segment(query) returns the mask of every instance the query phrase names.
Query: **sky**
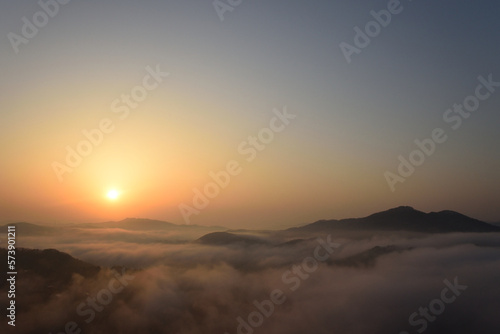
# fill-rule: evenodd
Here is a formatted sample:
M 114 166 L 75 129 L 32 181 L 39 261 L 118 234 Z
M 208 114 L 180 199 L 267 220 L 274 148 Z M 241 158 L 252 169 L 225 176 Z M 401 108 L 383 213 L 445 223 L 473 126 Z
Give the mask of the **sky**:
M 1 103 L 0 140 L 0 222 L 24 221 L 53 224 L 119 220 L 129 217 L 159 219 L 178 224 L 219 225 L 235 228 L 277 229 L 332 218 L 359 217 L 404 204 L 423 211 L 454 210 L 485 221 L 500 221 L 499 133 L 500 109 L 500 71 L 498 38 L 500 5 L 497 1 L 309 1 L 173 1 L 13 1 L 0 0 L 0 99 Z M 467 102 L 472 112 L 448 110 Z M 420 152 L 415 140 L 425 143 Z M 116 199 L 105 196 L 114 189 Z

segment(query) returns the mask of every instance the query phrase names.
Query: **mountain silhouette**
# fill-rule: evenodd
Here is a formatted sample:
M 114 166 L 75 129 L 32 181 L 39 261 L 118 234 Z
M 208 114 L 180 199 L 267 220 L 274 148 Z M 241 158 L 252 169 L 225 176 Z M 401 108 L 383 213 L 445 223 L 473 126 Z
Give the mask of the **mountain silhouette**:
M 16 227 L 15 231 L 20 235 L 41 235 L 53 233 L 57 231 L 57 229 L 50 227 L 42 226 L 34 224 L 23 222 L 20 222 L 16 223 L 8 224 L 1 226 L 1 232 L 6 234 L 8 230 L 8 226 L 14 226 Z
M 119 228 L 127 230 L 159 230 L 170 229 L 179 227 L 179 225 L 163 221 L 149 219 L 133 218 L 127 218 L 120 221 L 113 221 L 94 224 L 85 224 L 85 227 L 91 227 L 114 228 Z
M 231 233 L 225 232 L 215 232 L 204 235 L 200 238 L 196 240 L 196 242 L 208 245 L 220 245 L 243 244 L 247 246 L 252 245 L 266 244 L 267 242 L 256 237 L 251 236 L 239 235 Z
M 464 232 L 500 232 L 500 227 L 495 226 L 469 217 L 453 211 L 445 211 L 426 213 L 416 210 L 408 206 L 402 206 L 381 212 L 362 218 L 353 218 L 338 220 L 322 220 L 300 227 L 288 229 L 288 231 L 301 232 L 316 232 L 328 230 L 360 231 L 364 230 L 385 231 L 403 231 L 433 233 Z
M 348 257 L 335 260 L 330 259 L 326 262 L 330 265 L 349 267 L 374 267 L 378 258 L 388 254 L 396 253 L 402 253 L 400 252 L 411 250 L 411 248 L 407 247 L 399 247 L 392 245 L 386 246 L 376 246 L 370 249 L 356 254 Z
M 68 254 L 54 249 L 50 249 L 42 250 L 34 249 L 16 248 L 16 265 L 18 269 L 19 277 L 29 277 L 33 283 L 31 289 L 43 294 L 47 297 L 55 292 L 63 290 L 71 281 L 75 273 L 87 278 L 95 276 L 100 271 L 100 267 L 88 263 L 74 258 Z M 0 290 L 6 283 L 6 272 L 5 270 L 0 273 Z M 0 247 L 0 257 L 7 259 L 7 249 Z M 43 282 L 43 286 L 36 286 L 35 282 Z
M 148 219 L 140 218 L 127 218 L 120 221 L 112 221 L 97 223 L 91 223 L 81 224 L 75 225 L 75 227 L 88 228 L 117 228 L 134 231 L 144 231 L 167 230 L 182 230 L 197 229 L 210 231 L 221 230 L 226 230 L 226 228 L 215 226 L 186 225 L 180 225 L 163 221 L 157 220 Z
M 430 233 L 469 232 L 500 232 L 500 226 L 475 219 L 456 212 L 447 210 L 443 211 L 426 213 L 407 206 L 402 206 L 360 218 L 352 218 L 337 220 L 320 220 L 313 223 L 275 232 L 319 232 L 332 230 L 343 231 L 400 231 Z M 97 223 L 88 223 L 72 225 L 63 225 L 58 228 L 43 226 L 22 222 L 0 226 L 0 233 L 7 233 L 7 226 L 16 225 L 16 232 L 20 235 L 45 235 L 63 232 L 65 228 L 99 229 L 109 229 L 113 228 L 134 231 L 176 231 L 190 233 L 195 231 L 198 236 L 205 235 L 197 240 L 201 243 L 219 245 L 243 242 L 247 244 L 264 243 L 261 239 L 244 235 L 229 233 L 227 228 L 216 226 L 180 225 L 158 220 L 138 218 L 127 218 L 120 221 L 112 221 Z M 233 232 L 249 232 L 253 230 L 229 230 Z

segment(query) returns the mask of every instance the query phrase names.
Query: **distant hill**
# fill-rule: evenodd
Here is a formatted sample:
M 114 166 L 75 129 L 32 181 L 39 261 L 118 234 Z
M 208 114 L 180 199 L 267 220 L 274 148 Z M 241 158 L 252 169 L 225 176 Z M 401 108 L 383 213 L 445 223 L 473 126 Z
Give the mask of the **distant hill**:
M 170 230 L 202 229 L 209 231 L 226 230 L 226 228 L 215 226 L 184 225 L 179 225 L 163 221 L 149 219 L 135 218 L 127 218 L 120 221 L 113 221 L 98 223 L 91 223 L 75 225 L 75 227 L 92 228 L 118 228 L 127 230 L 138 231 Z
M 275 246 L 278 247 L 295 247 L 295 246 L 305 242 L 308 241 L 305 239 L 292 239 L 292 240 L 281 243 Z
M 93 277 L 100 271 L 100 267 L 85 262 L 74 258 L 68 254 L 52 249 L 43 250 L 18 248 L 16 251 L 16 265 L 18 269 L 19 277 L 28 277 L 35 282 L 42 281 L 46 283 L 42 288 L 47 290 L 45 295 L 49 296 L 55 290 L 60 290 L 71 281 L 73 275 L 78 274 L 84 277 Z M 4 269 L 0 274 L 0 289 L 6 284 L 6 272 Z M 7 249 L 0 247 L 0 258 L 7 258 Z
M 362 218 L 354 218 L 338 220 L 321 220 L 305 226 L 288 229 L 288 231 L 301 232 L 316 232 L 328 230 L 359 231 L 373 230 L 374 231 L 405 231 L 429 233 L 470 232 L 500 232 L 500 227 L 496 226 L 474 219 L 453 211 L 445 211 L 426 213 L 419 211 L 407 206 L 403 206 L 381 212 Z
M 405 251 L 411 250 L 411 248 L 403 248 L 397 247 L 393 245 L 387 246 L 376 246 L 370 249 L 348 257 L 336 260 L 329 259 L 327 262 L 330 265 L 349 267 L 374 267 L 378 258 L 388 254 L 395 253 L 399 253 Z
M 0 233 L 7 233 L 8 229 L 8 226 L 15 226 L 16 228 L 16 232 L 20 235 L 40 235 L 53 233 L 57 231 L 57 229 L 50 227 L 42 226 L 24 222 L 20 222 L 18 223 L 13 223 L 4 225 L 0 227 Z
M 133 218 L 127 218 L 120 221 L 113 221 L 98 223 L 90 224 L 86 224 L 78 225 L 83 227 L 106 228 L 119 228 L 129 230 L 161 230 L 175 228 L 179 227 L 179 225 L 163 221 L 147 219 Z
M 250 236 L 239 235 L 226 232 L 214 232 L 203 236 L 196 241 L 197 242 L 202 244 L 211 245 L 223 245 L 240 244 L 249 245 L 268 244 L 265 240 L 260 239 L 256 237 Z

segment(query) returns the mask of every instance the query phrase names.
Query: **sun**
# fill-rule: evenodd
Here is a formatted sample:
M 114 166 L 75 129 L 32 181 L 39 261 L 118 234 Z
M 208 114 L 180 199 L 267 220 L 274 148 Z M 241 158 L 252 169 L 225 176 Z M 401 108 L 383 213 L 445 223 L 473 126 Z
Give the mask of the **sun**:
M 119 198 L 120 194 L 120 192 L 119 191 L 115 189 L 112 189 L 107 192 L 106 197 L 110 200 L 117 200 Z

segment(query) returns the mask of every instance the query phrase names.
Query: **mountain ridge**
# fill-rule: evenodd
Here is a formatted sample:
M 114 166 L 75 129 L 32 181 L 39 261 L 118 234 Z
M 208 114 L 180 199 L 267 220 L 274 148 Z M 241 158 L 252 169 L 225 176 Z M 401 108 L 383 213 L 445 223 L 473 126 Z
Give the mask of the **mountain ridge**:
M 372 214 L 365 217 L 355 218 L 320 220 L 301 226 L 275 231 L 310 232 L 329 230 L 367 230 L 390 231 L 404 231 L 434 233 L 457 232 L 500 232 L 500 226 L 493 223 L 487 223 L 450 210 L 445 210 L 427 213 L 417 210 L 410 206 L 401 206 Z M 212 232 L 232 232 L 239 231 L 220 226 L 186 225 L 181 225 L 159 220 L 143 218 L 126 218 L 119 221 L 109 221 L 97 223 L 87 223 L 71 225 L 64 225 L 60 227 L 83 228 L 117 228 L 136 231 L 143 230 L 169 230 L 202 229 Z M 2 225 L 0 228 L 6 231 L 6 227 L 14 225 L 18 227 L 22 234 L 28 235 L 53 233 L 58 230 L 53 226 L 46 226 L 23 222 Z M 244 231 L 254 231 L 245 229 Z
M 462 232 L 500 232 L 500 227 L 475 219 L 454 211 L 446 210 L 426 213 L 415 209 L 409 206 L 401 206 L 384 211 L 375 213 L 365 217 L 359 218 L 350 218 L 338 220 L 321 220 L 299 227 L 291 228 L 286 231 L 313 232 L 327 230 L 365 230 L 388 231 L 403 231 L 433 233 Z

